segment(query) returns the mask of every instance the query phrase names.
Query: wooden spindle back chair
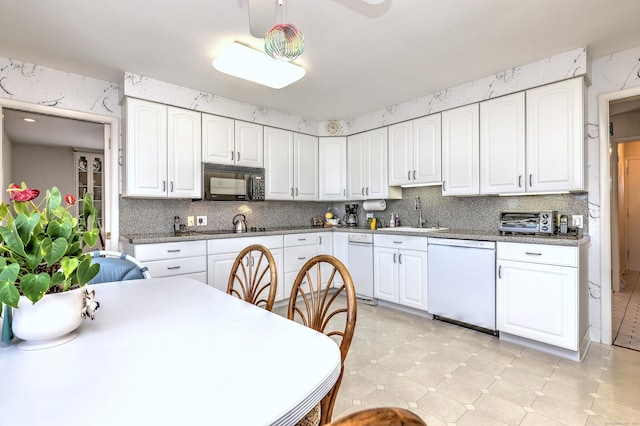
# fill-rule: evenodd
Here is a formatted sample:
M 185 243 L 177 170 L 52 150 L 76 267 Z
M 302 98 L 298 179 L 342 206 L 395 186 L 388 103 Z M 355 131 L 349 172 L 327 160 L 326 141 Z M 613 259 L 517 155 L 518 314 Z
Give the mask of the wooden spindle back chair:
M 244 248 L 238 255 L 232 267 L 227 288 L 227 293 L 235 296 L 247 302 L 264 308 L 271 312 L 274 303 L 277 289 L 277 273 L 275 261 L 271 253 L 266 247 L 256 244 Z

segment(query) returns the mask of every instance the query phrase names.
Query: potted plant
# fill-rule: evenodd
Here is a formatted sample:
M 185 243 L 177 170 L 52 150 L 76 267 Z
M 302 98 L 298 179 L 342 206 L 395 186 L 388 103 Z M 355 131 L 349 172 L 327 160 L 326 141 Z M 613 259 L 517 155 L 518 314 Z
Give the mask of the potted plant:
M 41 307 L 48 296 L 76 292 L 81 296 L 74 296 L 74 300 L 78 299 L 80 304 L 77 314 L 73 313 L 74 329 L 80 324 L 79 320 L 84 294 L 83 286 L 96 276 L 99 270 L 99 264 L 92 264 L 91 256 L 82 250 L 86 247 L 93 247 L 97 242 L 99 234 L 92 197 L 88 192 L 84 195 L 83 211 L 79 218 L 73 217 L 69 210 L 76 202 L 74 195 L 66 195 L 64 199 L 66 206 L 62 205 L 63 199 L 57 186 L 47 191 L 44 199 L 38 205 L 34 201 L 40 193 L 37 189 L 30 188 L 23 182 L 21 186 L 12 183 L 8 189 L 12 205 L 0 202 L 0 310 L 5 305 L 17 308 L 13 313 L 14 331 L 17 336 L 23 338 L 16 328 L 19 317 L 26 311 L 44 311 L 49 308 Z M 27 340 L 45 340 L 39 333 L 28 335 Z

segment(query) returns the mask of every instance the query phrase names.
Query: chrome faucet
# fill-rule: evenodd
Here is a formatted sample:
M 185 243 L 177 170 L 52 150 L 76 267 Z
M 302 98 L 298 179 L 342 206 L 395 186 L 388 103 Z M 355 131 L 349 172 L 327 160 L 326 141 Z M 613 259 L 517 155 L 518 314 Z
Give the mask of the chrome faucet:
M 414 206 L 414 210 L 417 210 L 419 213 L 419 217 L 418 228 L 422 228 L 425 221 L 423 218 L 423 213 L 421 200 L 419 196 L 416 196 L 415 199 Z

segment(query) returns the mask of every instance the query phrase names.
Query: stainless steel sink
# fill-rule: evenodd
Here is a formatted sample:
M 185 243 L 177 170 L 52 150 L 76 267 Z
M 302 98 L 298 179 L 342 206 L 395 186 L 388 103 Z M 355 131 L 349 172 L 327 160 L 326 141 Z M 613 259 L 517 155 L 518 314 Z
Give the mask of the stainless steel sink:
M 424 228 L 405 226 L 401 226 L 399 227 L 392 227 L 382 228 L 380 229 L 385 231 L 408 232 L 422 232 L 426 233 L 433 232 L 446 231 L 450 228 L 430 227 L 422 227 Z

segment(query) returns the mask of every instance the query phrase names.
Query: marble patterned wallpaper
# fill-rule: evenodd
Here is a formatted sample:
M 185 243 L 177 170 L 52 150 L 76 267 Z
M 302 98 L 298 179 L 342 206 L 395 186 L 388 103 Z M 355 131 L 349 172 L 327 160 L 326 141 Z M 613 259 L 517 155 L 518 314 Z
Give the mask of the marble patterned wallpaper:
M 118 100 L 118 84 L 52 69 L 11 59 L 0 57 L 0 98 L 9 99 L 75 111 L 97 114 L 112 117 L 120 117 L 120 108 Z
M 121 86 L 121 96 L 134 97 L 184 108 L 223 116 L 240 120 L 291 130 L 296 132 L 317 135 L 318 129 L 318 122 L 313 120 L 287 114 L 268 108 L 254 105 L 195 90 L 172 84 L 163 82 L 127 72 L 124 76 L 124 80 Z

